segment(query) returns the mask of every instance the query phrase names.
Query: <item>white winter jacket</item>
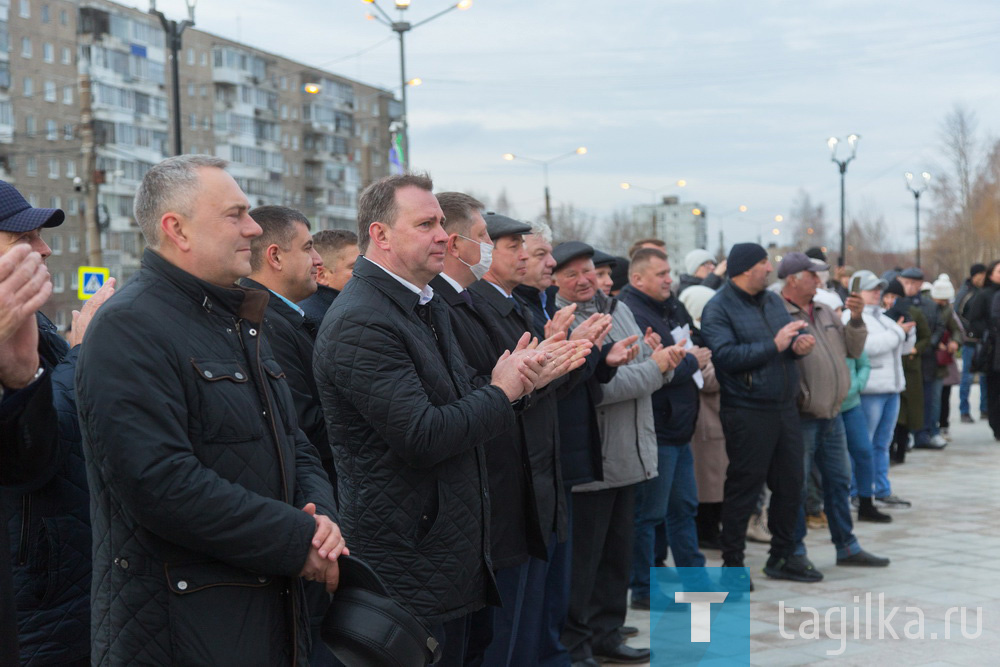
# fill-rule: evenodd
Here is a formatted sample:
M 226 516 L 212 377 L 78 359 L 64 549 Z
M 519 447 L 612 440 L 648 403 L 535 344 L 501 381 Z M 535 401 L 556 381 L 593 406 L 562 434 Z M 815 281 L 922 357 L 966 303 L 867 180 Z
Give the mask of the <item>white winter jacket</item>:
M 916 337 L 915 328 L 907 335 L 897 323 L 884 314 L 884 310 L 876 305 L 865 305 L 862 316 L 868 331 L 865 348 L 871 362 L 871 370 L 868 382 L 862 390 L 862 394 L 900 393 L 905 389 L 905 380 L 902 365 L 902 356 L 912 350 Z M 849 311 L 844 310 L 843 319 L 845 323 L 850 317 Z

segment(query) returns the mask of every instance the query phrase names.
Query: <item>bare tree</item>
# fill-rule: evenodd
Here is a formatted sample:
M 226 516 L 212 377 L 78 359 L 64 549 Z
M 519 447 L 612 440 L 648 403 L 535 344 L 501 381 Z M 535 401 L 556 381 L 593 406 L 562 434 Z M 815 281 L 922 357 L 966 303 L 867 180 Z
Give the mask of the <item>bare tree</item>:
M 628 251 L 634 242 L 651 235 L 651 225 L 647 222 L 643 223 L 637 222 L 629 210 L 616 210 L 605 222 L 603 234 L 600 239 L 600 246 L 603 251 L 619 256 L 627 256 Z
M 594 217 L 578 211 L 572 204 L 561 204 L 552 211 L 552 220 L 551 224 L 554 238 L 554 244 L 567 241 L 574 240 L 589 242 L 593 234 L 595 221 Z M 543 215 L 538 219 L 544 219 Z
M 792 233 L 792 241 L 795 246 L 804 250 L 814 246 L 824 246 L 827 242 L 827 226 L 825 218 L 825 210 L 822 204 L 813 205 L 809 194 L 804 190 L 800 190 L 794 202 L 790 216 L 794 226 Z

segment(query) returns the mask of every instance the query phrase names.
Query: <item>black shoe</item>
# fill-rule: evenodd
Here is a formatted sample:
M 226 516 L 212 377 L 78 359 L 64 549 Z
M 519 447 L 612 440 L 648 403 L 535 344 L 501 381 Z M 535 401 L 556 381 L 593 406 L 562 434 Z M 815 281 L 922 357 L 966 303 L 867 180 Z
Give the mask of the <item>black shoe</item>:
M 876 556 L 862 549 L 858 553 L 842 558 L 838 556 L 836 565 L 841 566 L 883 567 L 889 566 L 890 561 L 888 558 L 884 558 Z
M 823 580 L 823 574 L 816 569 L 807 557 L 794 555 L 786 557 L 780 557 L 772 555 L 763 569 L 764 573 L 771 578 L 788 580 L 809 583 L 815 583 Z
M 594 657 L 600 664 L 638 664 L 650 662 L 650 650 L 647 648 L 634 648 L 624 643 L 621 643 L 614 647 L 609 649 L 594 650 Z
M 718 539 L 700 539 L 699 542 L 699 548 L 704 549 L 716 550 L 720 550 L 721 546 Z
M 577 661 L 571 662 L 571 667 L 599 667 L 600 663 L 596 659 L 592 658 L 587 658 Z
M 858 520 L 879 523 L 888 523 L 892 521 L 892 516 L 879 511 L 875 506 L 872 497 L 862 497 L 859 499 L 858 514 Z
M 961 417 L 961 422 L 964 423 L 975 423 L 975 421 L 971 416 L 970 414 L 962 414 Z
M 737 562 L 732 562 L 724 563 L 719 582 L 719 586 L 721 590 L 739 593 L 754 591 L 754 586 L 748 571 L 744 566 L 742 561 Z
M 639 628 L 632 626 L 623 626 L 619 628 L 619 634 L 624 638 L 628 638 L 636 636 L 639 634 Z
M 650 611 L 650 597 L 638 597 L 632 596 L 630 603 L 630 608 L 634 610 L 645 611 Z

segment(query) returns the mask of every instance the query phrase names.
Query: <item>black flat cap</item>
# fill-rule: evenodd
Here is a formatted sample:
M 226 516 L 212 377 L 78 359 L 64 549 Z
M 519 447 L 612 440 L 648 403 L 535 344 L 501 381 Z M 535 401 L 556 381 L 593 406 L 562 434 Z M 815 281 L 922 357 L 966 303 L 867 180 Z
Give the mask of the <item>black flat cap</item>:
M 526 234 L 530 233 L 532 228 L 529 224 L 492 212 L 488 212 L 483 216 L 487 226 L 487 230 L 491 239 L 495 241 L 500 238 L 513 235 Z
M 899 277 L 917 280 L 924 280 L 924 274 L 922 270 L 918 267 L 909 267 L 904 270 L 900 273 Z
M 617 265 L 618 261 L 616 257 L 615 257 L 596 249 L 594 251 L 593 260 L 595 267 L 609 266 L 613 269 Z
M 552 253 L 556 263 L 555 270 L 557 271 L 572 260 L 581 257 L 595 257 L 595 249 L 591 246 L 585 243 L 578 241 L 569 241 L 558 245 L 554 248 Z

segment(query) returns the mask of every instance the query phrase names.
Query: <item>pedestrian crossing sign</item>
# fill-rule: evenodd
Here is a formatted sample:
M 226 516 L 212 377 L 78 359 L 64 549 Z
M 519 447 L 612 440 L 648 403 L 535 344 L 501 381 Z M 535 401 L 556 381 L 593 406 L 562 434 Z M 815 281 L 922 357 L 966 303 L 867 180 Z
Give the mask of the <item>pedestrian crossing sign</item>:
M 78 298 L 81 300 L 86 300 L 90 298 L 102 287 L 109 277 L 109 269 L 104 267 L 80 266 L 78 270 Z

